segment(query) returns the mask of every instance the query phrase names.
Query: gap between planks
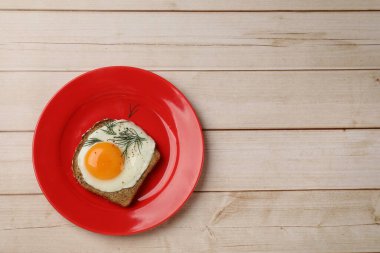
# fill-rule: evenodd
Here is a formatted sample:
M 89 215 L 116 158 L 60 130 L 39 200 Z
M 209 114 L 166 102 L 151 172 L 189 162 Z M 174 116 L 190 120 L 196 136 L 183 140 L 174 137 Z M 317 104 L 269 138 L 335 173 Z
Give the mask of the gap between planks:
M 153 13 L 151 12 L 158 13 L 193 13 L 269 13 L 273 12 L 280 13 L 310 13 L 310 12 L 314 13 L 318 13 L 331 12 L 331 13 L 338 12 L 379 12 L 380 9 L 356 10 L 345 9 L 341 10 L 321 10 L 323 9 L 315 10 L 279 10 L 281 9 L 275 10 L 110 10 L 112 9 L 107 10 L 85 9 L 26 9 L 0 9 L 0 11 L 5 12 L 119 12 L 126 13 L 130 12 L 147 13 Z
M 329 71 L 333 72 L 354 71 L 376 71 L 380 70 L 380 68 L 364 68 L 366 69 L 354 68 L 326 69 L 320 68 L 322 69 L 239 69 L 236 70 L 232 69 L 178 69 L 142 68 L 142 69 L 150 71 L 169 72 L 318 72 Z M 56 69 L 58 70 L 36 69 L 0 69 L 0 73 L 22 73 L 26 72 L 27 73 L 31 72 L 44 73 L 50 73 L 48 72 L 57 73 L 69 73 L 82 72 L 86 72 L 99 68 L 87 68 L 83 69 L 78 69 L 62 70 Z M 113 66 L 118 66 L 117 64 Z M 136 67 L 139 68 L 141 67 Z
M 332 192 L 343 191 L 373 191 L 380 190 L 380 188 L 358 188 L 336 189 L 327 189 L 329 188 L 324 189 L 320 188 L 322 189 L 292 189 L 270 190 L 194 190 L 193 193 L 199 193 L 197 194 L 208 193 L 221 193 L 219 194 L 226 193 L 252 193 L 283 192 L 324 192 L 328 191 Z M 40 192 L 38 193 L 0 193 L 0 196 L 35 196 L 44 195 L 44 193 Z
M 221 129 L 217 128 L 202 129 L 202 131 L 209 132 L 213 131 L 214 132 L 221 131 L 219 132 L 226 131 L 336 131 L 357 130 L 380 130 L 380 126 L 378 127 L 359 127 L 351 128 L 353 127 L 343 128 L 336 127 L 310 128 L 235 128 L 237 129 L 231 128 L 226 129 L 220 128 Z M 30 129 L 22 130 L 10 130 L 4 129 L 6 130 L 0 130 L 0 133 L 32 133 L 35 131 Z

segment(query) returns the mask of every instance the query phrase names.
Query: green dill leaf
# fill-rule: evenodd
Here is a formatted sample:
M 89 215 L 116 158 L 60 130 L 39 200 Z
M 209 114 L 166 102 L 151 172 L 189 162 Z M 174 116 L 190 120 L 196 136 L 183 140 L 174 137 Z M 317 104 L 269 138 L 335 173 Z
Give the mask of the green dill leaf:
M 97 138 L 90 138 L 88 139 L 87 139 L 84 145 L 85 146 L 91 146 L 96 143 L 101 142 L 103 141 Z
M 116 133 L 113 128 L 114 128 L 114 127 L 117 123 L 113 121 L 114 122 L 109 122 L 105 123 L 105 125 L 107 129 L 101 129 L 101 130 L 109 135 L 116 135 Z
M 122 146 L 124 146 L 123 156 L 126 156 L 129 148 L 132 147 L 134 148 L 137 147 L 139 151 L 140 154 L 141 152 L 142 142 L 146 140 L 147 139 L 140 136 L 139 136 L 135 130 L 130 128 L 127 128 L 127 129 L 119 133 L 119 135 L 113 137 L 115 144 Z
M 128 118 L 131 118 L 138 110 L 139 105 L 132 106 L 130 103 L 129 107 L 129 111 Z

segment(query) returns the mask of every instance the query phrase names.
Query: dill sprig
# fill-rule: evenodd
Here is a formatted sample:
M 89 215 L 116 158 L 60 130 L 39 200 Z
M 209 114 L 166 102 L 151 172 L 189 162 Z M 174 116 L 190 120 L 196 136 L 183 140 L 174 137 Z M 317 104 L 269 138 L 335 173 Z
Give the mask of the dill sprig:
M 87 139 L 84 145 L 85 146 L 91 146 L 96 143 L 101 142 L 101 140 L 97 138 L 90 138 L 88 139 Z
M 113 137 L 114 143 L 121 146 L 124 146 L 123 156 L 127 156 L 127 151 L 129 147 L 138 148 L 139 152 L 141 152 L 140 150 L 142 146 L 142 142 L 146 140 L 146 138 L 140 137 L 134 129 L 128 128 L 127 129 L 119 133 L 119 135 Z
M 109 135 L 116 135 L 116 133 L 113 128 L 117 123 L 115 121 L 113 122 L 109 122 L 105 123 L 105 125 L 107 129 L 100 129 L 104 132 Z
M 132 106 L 130 103 L 129 107 L 129 111 L 128 118 L 130 118 L 138 111 L 138 107 L 139 105 Z

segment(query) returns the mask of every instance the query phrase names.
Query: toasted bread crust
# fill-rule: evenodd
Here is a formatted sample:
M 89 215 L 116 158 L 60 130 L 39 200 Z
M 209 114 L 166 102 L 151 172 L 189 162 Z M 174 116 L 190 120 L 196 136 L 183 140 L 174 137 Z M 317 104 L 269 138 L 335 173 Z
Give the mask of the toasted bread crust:
M 112 202 L 120 205 L 126 207 L 130 205 L 136 194 L 141 185 L 157 163 L 160 158 L 160 153 L 156 148 L 151 160 L 147 168 L 140 178 L 133 187 L 122 189 L 118 191 L 112 192 L 104 192 L 95 188 L 88 184 L 84 181 L 83 176 L 79 168 L 78 163 L 78 158 L 79 152 L 83 146 L 89 135 L 96 130 L 103 126 L 108 122 L 114 120 L 106 119 L 96 123 L 93 127 L 84 134 L 81 141 L 77 147 L 73 159 L 72 164 L 73 174 L 79 184 L 89 191 L 94 193 L 107 199 Z

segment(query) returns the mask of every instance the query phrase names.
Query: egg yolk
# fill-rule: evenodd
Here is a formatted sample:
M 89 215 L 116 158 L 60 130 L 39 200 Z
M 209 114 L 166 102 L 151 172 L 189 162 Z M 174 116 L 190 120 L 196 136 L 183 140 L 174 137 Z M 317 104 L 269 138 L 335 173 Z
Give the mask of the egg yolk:
M 117 176 L 121 173 L 123 167 L 124 161 L 122 154 L 119 148 L 113 144 L 108 142 L 100 142 L 95 144 L 90 148 L 86 154 L 85 159 L 85 164 L 86 168 L 91 175 L 99 179 L 104 180 L 115 178 Z

